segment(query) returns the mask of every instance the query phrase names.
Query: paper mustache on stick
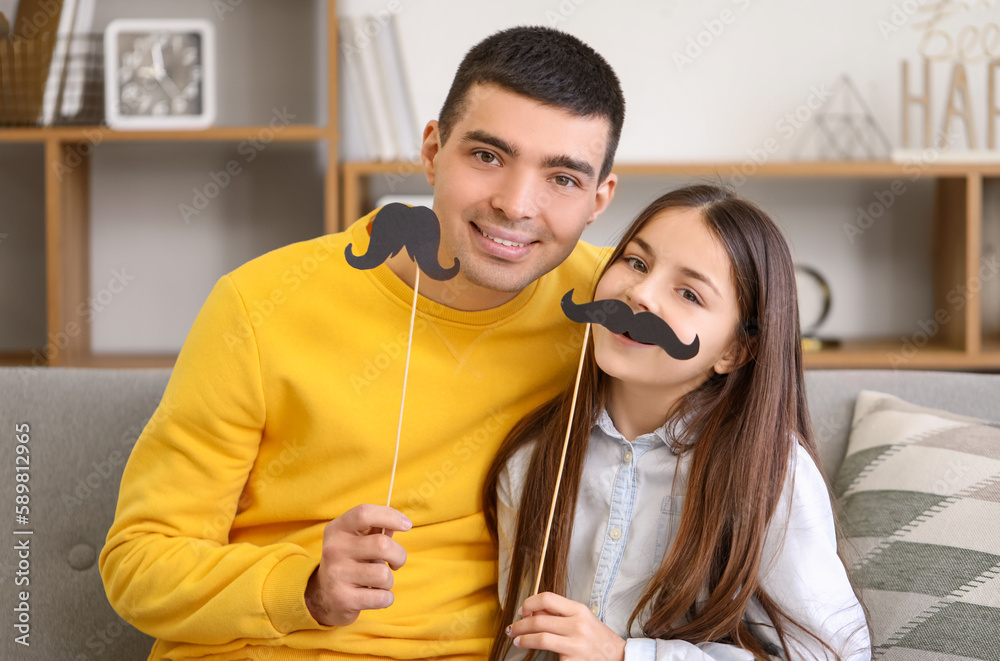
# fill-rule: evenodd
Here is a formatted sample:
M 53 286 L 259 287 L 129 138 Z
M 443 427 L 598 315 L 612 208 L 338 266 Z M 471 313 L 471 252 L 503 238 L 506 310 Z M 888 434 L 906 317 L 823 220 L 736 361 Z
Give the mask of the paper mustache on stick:
M 559 465 L 534 586 L 532 594 L 538 593 L 557 500 L 574 416 L 583 364 L 586 353 L 591 324 L 599 324 L 618 334 L 627 333 L 630 338 L 638 342 L 660 346 L 672 357 L 679 360 L 687 360 L 697 355 L 700 344 L 697 335 L 690 344 L 683 344 L 665 321 L 650 312 L 633 313 L 627 303 L 614 299 L 607 299 L 576 305 L 571 298 L 575 290 L 570 290 L 562 297 L 561 306 L 564 314 L 573 321 L 586 324 L 581 353 Z
M 634 313 L 625 302 L 615 299 L 606 299 L 577 305 L 572 301 L 573 289 L 562 297 L 561 304 L 564 313 L 569 319 L 581 323 L 596 323 L 617 334 L 627 334 L 630 339 L 642 343 L 660 346 L 668 355 L 679 360 L 688 360 L 697 355 L 700 346 L 699 337 L 695 337 L 691 344 L 683 344 L 665 321 L 651 312 Z
M 459 271 L 459 260 L 455 259 L 452 267 L 446 269 L 437 262 L 441 236 L 439 220 L 431 209 L 424 207 L 411 207 L 397 202 L 383 206 L 372 222 L 369 246 L 366 252 L 359 256 L 353 254 L 352 243 L 345 248 L 345 257 L 352 267 L 362 270 L 375 268 L 397 254 L 405 247 L 408 255 L 427 276 L 435 280 L 444 281 L 455 277 Z
M 396 439 L 386 505 L 390 507 L 398 459 L 415 319 L 421 270 L 434 280 L 443 281 L 455 277 L 459 271 L 459 259 L 455 259 L 452 267 L 446 269 L 438 263 L 437 258 L 441 235 L 439 220 L 433 211 L 425 207 L 410 207 L 404 204 L 392 203 L 381 208 L 371 222 L 369 249 L 361 256 L 354 255 L 351 243 L 344 249 L 347 263 L 358 270 L 374 269 L 406 247 L 408 257 L 417 264 L 414 282 L 408 338 Z

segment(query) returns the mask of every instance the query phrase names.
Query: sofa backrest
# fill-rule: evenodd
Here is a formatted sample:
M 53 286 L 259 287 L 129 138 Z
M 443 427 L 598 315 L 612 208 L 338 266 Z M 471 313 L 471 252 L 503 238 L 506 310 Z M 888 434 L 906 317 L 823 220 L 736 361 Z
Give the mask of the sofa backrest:
M 831 480 L 835 477 L 845 453 L 850 432 L 855 400 L 860 390 L 872 390 L 892 394 L 912 403 L 945 410 L 953 413 L 996 421 L 1000 421 L 1000 375 L 946 372 L 887 370 L 808 370 L 806 374 L 806 390 L 813 427 L 824 471 Z
M 30 530 L 30 535 L 8 535 L 0 556 L 0 577 L 6 614 L 20 605 L 19 592 L 27 592 L 29 647 L 23 647 L 9 629 L 0 640 L 0 659 L 24 658 L 82 660 L 147 658 L 154 640 L 130 626 L 115 613 L 106 599 L 96 560 L 113 520 L 122 471 L 134 443 L 161 398 L 171 370 L 100 370 L 49 368 L 0 368 L 0 461 L 6 475 L 0 482 L 3 506 L 13 531 Z M 28 520 L 23 526 L 14 521 L 16 496 L 15 457 L 28 456 Z M 12 545 L 25 541 L 29 546 L 26 571 Z M 17 443 L 16 425 L 28 425 L 27 443 Z M 16 455 L 18 444 L 28 447 L 28 455 Z M 29 583 L 15 587 L 16 578 Z
M 14 550 L 0 552 L 0 583 L 9 586 L 4 590 L 7 612 L 19 616 L 19 591 L 25 591 L 30 648 L 22 648 L 11 634 L 0 638 L 0 658 L 70 659 L 139 659 L 147 656 L 154 640 L 123 621 L 108 605 L 96 562 L 113 519 L 123 467 L 134 443 L 162 396 L 170 369 L 132 370 L 47 368 L 0 368 L 0 462 L 7 474 L 0 485 L 4 506 L 11 515 L 11 532 L 31 530 L 31 534 L 9 535 L 10 544 L 29 544 L 26 570 Z M 962 414 L 1000 420 L 1000 376 L 930 372 L 838 371 L 807 371 L 807 394 L 823 465 L 829 475 L 834 476 L 845 451 L 856 395 L 862 389 L 886 391 L 918 404 L 937 407 Z M 28 520 L 23 526 L 13 519 L 17 494 L 15 471 L 17 456 L 28 456 Z M 18 442 L 17 425 L 28 424 L 27 442 Z M 27 455 L 18 455 L 18 445 L 27 446 Z M 17 579 L 30 581 L 15 588 Z

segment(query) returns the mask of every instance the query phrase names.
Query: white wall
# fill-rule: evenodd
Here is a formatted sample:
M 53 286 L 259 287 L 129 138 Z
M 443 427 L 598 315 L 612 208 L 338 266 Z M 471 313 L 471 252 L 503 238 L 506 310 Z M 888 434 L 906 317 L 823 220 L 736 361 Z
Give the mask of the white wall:
M 915 27 L 926 21 L 930 2 L 910 16 L 900 6 L 918 10 L 918 2 L 855 0 L 804 2 L 800 0 L 693 0 L 613 2 L 609 0 L 570 0 L 490 2 L 471 0 L 440 0 L 432 4 L 415 0 L 348 0 L 338 3 L 338 14 L 375 14 L 395 9 L 418 116 L 435 119 L 459 60 L 472 45 L 496 30 L 518 24 L 547 24 L 576 34 L 603 54 L 619 74 L 627 102 L 627 118 L 616 162 L 715 161 L 750 163 L 752 158 L 774 161 L 817 156 L 820 134 L 812 124 L 818 99 L 827 99 L 824 111 L 855 110 L 846 97 L 834 95 L 839 77 L 848 74 L 894 148 L 901 146 L 901 61 L 910 60 L 913 93 L 924 91 L 918 49 L 925 34 Z M 852 241 L 843 226 L 857 221 L 859 207 L 867 207 L 892 186 L 892 180 L 849 180 L 820 183 L 797 181 L 752 181 L 738 190 L 767 208 L 785 229 L 796 261 L 815 267 L 830 279 L 834 305 L 821 333 L 848 338 L 911 335 L 918 322 L 933 317 L 931 220 L 932 180 L 903 181 L 907 190 L 873 226 Z M 613 242 L 623 226 L 652 198 L 684 181 L 632 177 L 621 180 L 614 204 L 584 236 L 595 244 Z M 941 22 L 929 51 L 940 53 L 948 35 L 955 38 L 966 27 L 1000 23 L 1000 9 L 979 7 Z M 986 63 L 966 66 L 976 137 L 981 149 L 986 139 Z M 943 127 L 952 62 L 932 64 L 932 133 Z M 985 281 L 987 328 L 1000 335 L 1000 277 Z M 1000 199 L 994 194 L 988 207 L 986 253 L 995 255 L 1000 246 Z M 418 174 L 387 191 L 384 181 L 377 192 L 428 191 Z M 922 114 L 914 109 L 912 147 L 922 147 Z M 733 184 L 732 169 L 722 169 L 717 179 Z M 954 147 L 965 147 L 964 131 L 960 130 Z M 993 48 L 1000 58 L 1000 30 Z
M 668 161 L 744 161 L 772 139 L 779 147 L 769 160 L 785 159 L 809 140 L 806 128 L 793 129 L 786 115 L 811 111 L 804 105 L 817 90 L 830 89 L 841 74 L 849 74 L 894 145 L 900 142 L 900 61 L 906 59 L 916 66 L 921 33 L 913 27 L 925 17 L 894 13 L 894 7 L 928 5 L 914 0 L 843 0 L 836 2 L 777 0 L 639 0 L 507 0 L 340 0 L 337 13 L 348 16 L 397 8 L 401 39 L 417 112 L 423 121 L 435 118 L 457 64 L 469 47 L 495 30 L 518 24 L 551 24 L 580 36 L 608 58 L 622 80 L 629 108 L 617 162 Z M 283 146 L 271 149 L 226 190 L 197 224 L 183 224 L 176 210 L 209 175 L 239 155 L 234 145 L 101 146 L 93 166 L 91 278 L 95 292 L 121 264 L 132 264 L 137 280 L 95 319 L 93 339 L 95 351 L 176 351 L 213 282 L 222 274 L 261 251 L 317 233 L 322 226 L 321 176 L 325 154 Z M 824 271 L 834 288 L 834 309 L 824 333 L 846 336 L 910 334 L 933 313 L 930 283 L 929 181 L 906 182 L 908 191 L 880 221 L 852 244 L 842 229 L 892 181 L 847 180 L 822 184 L 750 182 L 739 190 L 770 210 L 787 231 L 795 257 Z M 277 105 L 293 107 L 299 122 L 322 122 L 325 115 L 324 0 L 244 0 L 223 14 L 203 0 L 154 1 L 100 0 L 95 30 L 116 16 L 204 16 L 216 21 L 220 50 L 220 124 L 262 124 Z M 10 191 L 12 201 L 0 215 L 0 254 L 42 249 L 38 227 L 44 223 L 38 153 L 0 145 L 0 192 Z M 44 305 L 37 273 L 28 286 L 4 289 L 0 349 L 44 342 Z M 630 177 L 622 182 L 614 204 L 585 238 L 606 243 L 653 196 L 680 182 Z M 981 147 L 986 137 L 985 63 L 968 65 L 975 129 Z M 945 21 L 943 32 L 956 36 L 964 25 L 1000 24 L 1000 9 L 970 2 L 978 8 Z M 1000 246 L 1000 188 L 997 184 L 988 194 L 986 246 L 994 255 Z M 950 63 L 934 64 L 934 130 L 943 120 Z M 1000 334 L 1000 277 L 985 282 L 987 329 Z M 679 66 L 674 58 L 699 39 L 706 45 L 693 61 Z M 304 180 L 272 183 L 273 173 L 303 172 Z M 417 176 L 409 178 L 396 192 L 427 189 Z M 12 332 L 9 311 L 34 319 Z M 903 27 L 886 33 L 893 20 Z

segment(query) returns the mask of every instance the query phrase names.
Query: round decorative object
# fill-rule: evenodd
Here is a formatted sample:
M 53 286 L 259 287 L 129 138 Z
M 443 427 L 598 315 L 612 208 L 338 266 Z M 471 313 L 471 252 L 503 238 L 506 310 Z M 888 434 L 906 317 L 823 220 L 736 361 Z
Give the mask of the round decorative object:
M 795 265 L 801 333 L 804 338 L 813 336 L 829 315 L 831 304 L 831 291 L 827 281 L 817 270 L 809 266 Z
M 88 569 L 93 566 L 97 558 L 97 554 L 94 548 L 87 544 L 78 544 L 69 551 L 68 558 L 69 565 L 74 569 L 81 571 Z
M 105 32 L 105 106 L 107 123 L 113 128 L 126 130 L 199 129 L 210 127 L 215 120 L 216 111 L 214 26 L 210 21 L 193 19 L 116 19 L 109 24 Z

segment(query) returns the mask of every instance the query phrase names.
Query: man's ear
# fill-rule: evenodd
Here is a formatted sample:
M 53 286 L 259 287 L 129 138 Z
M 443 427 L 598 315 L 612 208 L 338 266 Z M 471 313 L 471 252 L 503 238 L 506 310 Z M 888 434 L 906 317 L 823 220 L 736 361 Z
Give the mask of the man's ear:
M 610 172 L 606 179 L 597 188 L 594 211 L 586 222 L 588 226 L 595 221 L 600 214 L 607 208 L 613 198 L 617 181 L 617 175 Z
M 423 133 L 423 140 L 421 150 L 421 160 L 426 179 L 431 186 L 435 185 L 435 167 L 434 160 L 441 147 L 438 121 L 432 119 L 426 126 Z

